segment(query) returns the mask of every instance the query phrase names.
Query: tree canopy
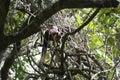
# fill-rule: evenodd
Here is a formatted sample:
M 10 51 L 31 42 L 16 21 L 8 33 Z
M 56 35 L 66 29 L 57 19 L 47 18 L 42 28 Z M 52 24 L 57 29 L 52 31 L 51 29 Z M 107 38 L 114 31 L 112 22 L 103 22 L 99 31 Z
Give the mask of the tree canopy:
M 1 43 L 0 44 L 0 63 L 1 79 L 4 80 L 27 80 L 31 79 L 46 80 L 52 79 L 53 80 L 79 80 L 77 79 L 84 80 L 92 80 L 97 79 L 102 80 L 115 80 L 119 79 L 120 71 L 120 57 L 119 59 L 120 53 L 120 37 L 119 39 L 120 31 L 120 8 L 118 0 L 32 0 L 34 1 L 28 0 L 5 0 L 0 2 L 0 39 Z M 43 39 L 44 33 L 47 28 L 49 23 L 54 24 L 52 25 L 58 26 L 59 30 L 63 33 L 61 39 L 60 43 L 54 43 L 50 42 L 48 49 L 47 56 L 42 66 L 38 64 L 40 60 L 41 50 L 43 43 Z

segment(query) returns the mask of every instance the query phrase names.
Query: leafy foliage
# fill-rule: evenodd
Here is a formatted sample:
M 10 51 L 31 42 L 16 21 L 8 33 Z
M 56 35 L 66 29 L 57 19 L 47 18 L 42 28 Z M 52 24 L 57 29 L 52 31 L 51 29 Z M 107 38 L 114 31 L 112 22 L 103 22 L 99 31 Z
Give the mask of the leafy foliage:
M 101 9 L 101 10 L 97 16 L 83 29 L 75 34 L 71 35 L 67 38 L 65 42 L 64 49 L 62 49 L 62 43 L 63 45 L 62 39 L 64 42 L 64 35 L 69 34 L 69 33 L 74 31 L 82 25 L 90 16 L 94 11 L 95 10 L 91 8 L 89 9 L 86 8 L 82 9 L 66 9 L 59 12 L 52 16 L 51 18 L 44 22 L 45 23 L 39 26 L 42 27 L 39 32 L 21 41 L 20 40 L 21 44 L 17 46 L 17 44 L 11 44 L 8 48 L 9 53 L 16 49 L 15 52 L 16 52 L 14 63 L 10 69 L 13 72 L 9 74 L 9 78 L 12 80 L 21 80 L 26 79 L 24 80 L 35 79 L 43 80 L 49 78 L 53 80 L 85 80 L 89 79 L 94 80 L 94 79 L 99 80 L 104 80 L 102 79 L 109 80 L 117 80 L 120 76 L 120 70 L 119 66 L 120 58 L 119 59 L 120 53 L 120 19 L 120 8 L 109 8 Z M 10 10 L 8 14 L 8 18 L 7 18 L 4 31 L 5 35 L 17 34 L 18 31 L 21 31 L 26 28 L 27 25 L 30 24 L 30 20 L 32 20 L 39 12 L 52 5 L 52 3 L 56 2 L 58 0 L 32 0 L 34 1 L 27 0 L 23 0 L 17 1 L 11 1 Z M 45 63 L 41 66 L 44 67 L 45 71 L 42 69 L 40 64 L 39 63 L 43 42 L 43 35 L 49 23 L 51 23 L 56 26 L 58 26 L 59 30 L 63 33 L 61 42 L 59 43 L 54 43 L 50 42 Z M 39 18 L 35 19 L 39 22 Z M 19 48 L 20 48 L 20 50 L 16 50 Z

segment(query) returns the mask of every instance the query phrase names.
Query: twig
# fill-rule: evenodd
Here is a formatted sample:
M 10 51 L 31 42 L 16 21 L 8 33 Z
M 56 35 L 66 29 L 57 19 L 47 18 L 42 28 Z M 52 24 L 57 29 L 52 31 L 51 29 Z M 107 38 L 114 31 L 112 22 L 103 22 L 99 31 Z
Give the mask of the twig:
M 102 8 L 97 8 L 95 12 L 84 22 L 81 26 L 74 31 L 66 34 L 63 36 L 62 43 L 60 51 L 61 55 L 61 67 L 62 71 L 64 67 L 63 68 L 64 56 L 63 55 L 65 43 L 67 39 L 67 38 L 69 35 L 73 35 L 83 29 L 88 23 L 92 21 L 92 20 L 97 14 L 100 10 Z
M 118 65 L 120 62 L 120 58 L 119 61 L 111 68 L 107 70 L 101 71 L 92 76 L 91 80 L 95 80 L 93 79 L 98 75 L 102 73 L 108 72 L 115 69 Z

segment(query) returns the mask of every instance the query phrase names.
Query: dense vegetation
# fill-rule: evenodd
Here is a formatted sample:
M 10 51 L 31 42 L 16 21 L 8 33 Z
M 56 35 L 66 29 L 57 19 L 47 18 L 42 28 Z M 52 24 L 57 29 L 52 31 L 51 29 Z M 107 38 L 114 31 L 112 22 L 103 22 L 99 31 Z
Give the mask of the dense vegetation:
M 111 0 L 107 2 L 103 2 L 104 0 L 97 1 L 93 0 L 88 1 L 76 0 L 65 0 L 67 1 L 59 0 L 5 0 L 0 2 L 0 39 L 1 43 L 0 44 L 0 66 L 1 76 L 0 76 L 2 80 L 59 80 L 118 80 L 120 77 L 120 7 L 116 0 Z M 57 26 L 62 33 L 62 37 L 60 43 L 50 43 L 49 46 L 45 63 L 41 66 L 39 63 L 40 60 L 41 50 L 43 43 L 43 37 L 44 33 L 47 28 L 49 23 Z M 84 5 L 79 5 L 82 4 Z

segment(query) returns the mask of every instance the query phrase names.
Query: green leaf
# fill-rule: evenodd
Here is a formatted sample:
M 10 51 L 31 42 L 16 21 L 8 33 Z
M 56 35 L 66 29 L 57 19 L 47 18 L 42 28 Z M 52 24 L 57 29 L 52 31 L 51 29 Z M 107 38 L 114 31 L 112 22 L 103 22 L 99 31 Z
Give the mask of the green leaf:
M 106 64 L 107 62 L 110 66 L 114 66 L 114 64 L 111 58 L 107 57 L 106 60 Z
M 115 41 L 113 37 L 109 37 L 108 40 L 108 45 L 112 46 L 115 45 Z
M 92 49 L 96 48 L 96 45 L 92 42 L 90 42 L 89 45 L 90 49 Z
M 75 16 L 77 23 L 76 21 L 76 26 L 80 26 L 82 22 L 81 18 L 79 14 L 75 14 Z
M 109 71 L 108 78 L 111 79 L 112 78 L 114 74 L 114 70 L 110 70 L 112 71 Z
M 108 34 L 110 33 L 109 27 L 105 27 L 107 28 L 103 28 L 105 29 L 105 33 Z
M 103 45 L 103 44 L 102 41 L 103 43 L 102 39 L 103 41 L 102 36 L 95 34 L 94 34 L 91 39 L 91 41 L 89 45 L 90 48 L 92 49 L 97 48 Z

